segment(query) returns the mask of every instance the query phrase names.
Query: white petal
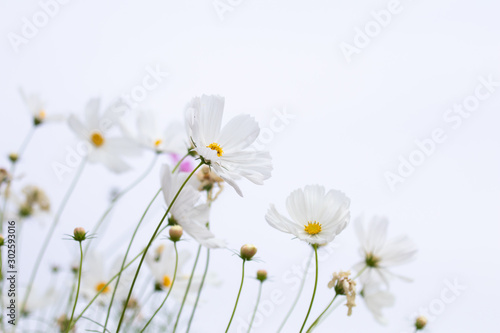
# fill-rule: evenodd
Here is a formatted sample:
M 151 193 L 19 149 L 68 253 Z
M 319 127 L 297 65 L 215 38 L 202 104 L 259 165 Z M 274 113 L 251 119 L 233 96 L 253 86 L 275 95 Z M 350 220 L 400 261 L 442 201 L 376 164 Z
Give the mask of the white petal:
M 98 98 L 94 98 L 89 100 L 85 108 L 85 110 L 86 124 L 91 131 L 100 131 L 100 122 L 99 115 L 100 103 L 100 99 Z
M 224 152 L 228 153 L 232 151 L 239 151 L 244 149 L 251 145 L 255 141 L 259 134 L 260 130 L 258 123 L 250 115 L 240 115 L 231 119 L 223 128 L 217 141 L 218 144 L 223 148 Z
M 89 130 L 85 127 L 83 123 L 75 116 L 74 115 L 70 115 L 68 119 L 68 123 L 69 127 L 73 130 L 78 137 L 83 140 L 89 140 L 90 134 Z

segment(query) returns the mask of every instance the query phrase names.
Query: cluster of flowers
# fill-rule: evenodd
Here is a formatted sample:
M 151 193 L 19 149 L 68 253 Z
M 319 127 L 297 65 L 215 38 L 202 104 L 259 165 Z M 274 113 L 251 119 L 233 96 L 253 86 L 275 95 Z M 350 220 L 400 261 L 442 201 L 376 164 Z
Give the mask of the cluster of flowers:
M 209 214 L 211 206 L 227 183 L 242 197 L 239 183 L 243 178 L 260 185 L 271 176 L 272 166 L 270 153 L 250 149 L 260 132 L 258 123 L 249 115 L 238 115 L 222 126 L 224 98 L 204 95 L 191 100 L 185 111 L 185 124 L 172 124 L 164 131 L 158 130 L 156 121 L 151 113 L 138 112 L 136 129 L 132 128 L 112 115 L 110 109 L 101 113 L 99 99 L 92 99 L 85 109 L 85 122 L 72 114 L 66 121 L 80 140 L 86 144 L 86 153 L 62 203 L 59 207 L 40 250 L 30 249 L 39 253 L 19 305 L 23 316 L 17 320 L 20 328 L 31 332 L 30 319 L 42 316 L 45 331 L 75 332 L 91 326 L 94 331 L 143 332 L 176 331 L 181 324 L 190 329 L 204 285 L 218 284 L 217 278 L 208 273 L 210 249 L 227 249 L 226 242 L 211 231 Z M 348 271 L 335 272 L 327 287 L 334 290 L 333 300 L 314 321 L 309 321 L 318 285 L 318 249 L 333 241 L 350 223 L 350 200 L 344 193 L 317 185 L 310 185 L 292 192 L 286 200 L 288 218 L 271 205 L 265 217 L 270 226 L 310 244 L 316 260 L 316 273 L 312 298 L 300 332 L 313 332 L 340 303 L 334 301 L 344 296 L 349 317 L 360 295 L 379 323 L 386 323 L 382 310 L 395 304 L 388 285 L 394 276 L 390 269 L 412 260 L 417 252 L 414 244 L 405 236 L 393 239 L 387 239 L 388 221 L 384 218 L 374 217 L 366 229 L 361 219 L 355 221 L 355 229 L 361 244 L 362 260 L 352 267 L 355 275 Z M 129 169 L 125 157 L 137 155 L 141 148 L 153 151 L 154 158 L 147 170 L 132 184 L 113 196 L 110 204 L 90 233 L 78 226 L 69 238 L 79 243 L 80 257 L 72 269 L 72 288 L 64 293 L 51 288 L 41 295 L 33 287 L 39 267 L 66 204 L 86 163 L 100 163 L 118 174 Z M 152 199 L 135 228 L 126 252 L 111 268 L 107 268 L 99 255 L 89 249 L 90 244 L 116 203 L 148 175 L 160 155 L 169 155 L 174 165 L 164 164 L 161 169 L 161 188 Z M 16 180 L 16 167 L 35 129 L 49 120 L 42 102 L 36 95 L 22 95 L 33 116 L 33 128 L 18 151 L 9 155 L 10 169 L 0 169 L 0 186 L 3 202 L 0 221 L 13 217 L 20 221 L 36 216 L 37 212 L 49 212 L 51 205 L 43 189 L 30 185 L 22 188 L 23 200 L 10 189 Z M 161 192 L 168 207 L 146 246 L 135 257 L 128 256 L 131 246 L 151 205 Z M 228 333 L 236 311 L 245 278 L 245 263 L 253 260 L 258 248 L 246 243 L 237 253 L 242 261 L 242 278 L 233 311 L 226 328 Z M 179 250 L 176 243 L 188 236 L 200 245 L 190 274 L 182 273 L 184 264 L 189 260 L 189 255 Z M 154 292 L 144 298 L 145 290 L 137 291 L 139 273 L 144 262 L 149 268 L 154 285 Z M 208 252 L 203 275 L 194 274 L 202 247 Z M 122 136 L 111 136 L 102 126 L 110 119 L 121 129 Z M 192 304 L 191 315 L 187 323 L 180 319 L 186 303 Z M 267 271 L 259 270 L 256 277 L 261 284 L 258 299 L 267 276 Z M 278 331 L 283 330 L 298 301 L 292 304 Z M 417 332 L 426 326 L 426 319 L 420 316 L 414 325 Z M 4 277 L 0 273 L 0 300 L 4 302 Z M 167 242 L 155 243 L 163 232 L 169 233 Z M 0 326 L 6 332 L 6 319 L 2 314 Z M 8 208 L 9 201 L 15 202 L 13 210 Z M 220 327 L 209 327 L 210 331 L 220 331 Z M 144 287 L 150 286 L 151 282 L 146 280 Z M 171 294 L 175 301 L 167 302 Z M 0 234 L 0 247 L 4 240 Z M 48 306 L 53 311 L 44 312 Z M 54 275 L 60 270 L 54 267 Z

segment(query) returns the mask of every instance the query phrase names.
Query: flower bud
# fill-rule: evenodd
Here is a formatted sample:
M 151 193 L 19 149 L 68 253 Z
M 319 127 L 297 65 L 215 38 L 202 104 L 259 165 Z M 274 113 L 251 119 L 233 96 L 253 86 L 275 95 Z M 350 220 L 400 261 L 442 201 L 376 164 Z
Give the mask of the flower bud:
M 246 244 L 241 247 L 240 254 L 241 258 L 245 260 L 251 260 L 257 252 L 257 248 L 252 244 Z
M 86 239 L 86 233 L 85 229 L 81 227 L 78 227 L 74 229 L 74 240 L 81 242 L 82 241 Z
M 5 242 L 4 243 L 4 239 L 3 234 L 0 234 L 0 246 L 3 246 Z
M 173 242 L 175 242 L 179 241 L 183 234 L 183 228 L 179 225 L 174 225 L 176 226 L 172 226 L 169 230 L 169 234 L 170 238 Z
M 257 280 L 261 281 L 259 282 L 265 282 L 263 281 L 267 280 L 267 271 L 265 270 L 258 270 L 257 273 Z
M 10 153 L 8 157 L 11 162 L 13 163 L 17 162 L 17 161 L 19 158 L 18 154 L 16 153 Z
M 416 320 L 415 326 L 417 330 L 422 330 L 426 325 L 428 321 L 426 317 L 422 316 L 419 316 Z

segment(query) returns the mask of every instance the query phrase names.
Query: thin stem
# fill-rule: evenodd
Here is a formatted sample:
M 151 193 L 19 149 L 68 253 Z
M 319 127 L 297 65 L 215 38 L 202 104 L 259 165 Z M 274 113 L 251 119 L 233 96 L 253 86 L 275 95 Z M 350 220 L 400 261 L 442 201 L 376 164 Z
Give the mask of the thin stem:
M 189 155 L 189 153 L 188 153 L 182 157 L 177 163 L 173 170 L 172 169 L 172 173 L 173 173 L 179 168 L 182 163 Z
M 184 294 L 180 309 L 179 310 L 174 327 L 173 332 L 174 333 L 175 333 L 176 330 L 185 304 L 191 285 L 192 281 L 199 258 L 201 250 L 201 245 L 199 245 L 197 252 L 197 253 L 193 267 L 191 273 L 186 290 Z
M 311 325 L 306 332 L 307 333 L 312 332 L 313 328 L 318 324 L 320 320 L 323 316 L 328 310 L 337 298 L 338 294 L 335 294 L 335 295 L 331 301 L 325 309 L 317 318 Z
M 175 267 L 173 279 L 170 287 L 168 292 L 163 301 L 156 311 L 154 313 L 152 316 L 141 331 L 140 330 L 141 333 L 145 331 L 145 330 L 152 321 L 153 319 L 163 306 L 167 300 L 174 286 L 174 285 L 176 278 L 177 271 L 178 265 L 178 252 L 176 242 L 174 242 L 174 246 L 176 255 Z
M 210 258 L 210 249 L 207 248 L 207 252 L 206 261 L 205 267 L 203 275 L 197 295 L 196 301 L 195 301 L 191 315 L 189 320 L 188 325 L 186 332 L 187 333 L 189 332 L 192 322 L 194 318 L 195 312 L 197 308 L 201 295 L 201 294 L 205 281 L 208 271 L 209 264 Z
M 258 307 L 260 300 L 262 292 L 262 289 L 263 281 L 261 281 L 259 287 L 259 289 L 256 304 L 254 310 L 249 326 L 247 333 L 250 333 L 251 331 L 252 326 L 258 309 Z
M 167 216 L 176 200 L 180 194 L 182 190 L 192 176 L 204 163 L 203 160 L 190 174 L 183 183 L 173 199 L 163 217 L 159 223 L 155 231 L 151 237 L 143 253 L 140 261 L 126 300 L 124 304 L 124 308 L 121 315 L 116 332 L 118 333 L 122 325 L 126 309 L 126 305 L 127 305 L 129 301 L 136 281 L 145 258 L 146 254 L 153 242 L 160 229 L 162 224 Z
M 277 332 L 278 333 L 283 329 L 290 316 L 293 312 L 299 300 L 304 287 L 305 283 L 311 263 L 312 263 L 312 259 L 314 255 L 314 251 L 311 251 L 311 253 L 307 262 L 306 266 L 301 282 L 298 293 L 291 307 L 281 324 Z
M 114 287 L 109 306 L 108 307 L 107 314 L 103 331 L 107 330 L 107 326 L 111 310 L 121 277 L 121 273 L 123 272 L 126 261 L 133 242 L 138 231 L 145 217 L 151 206 L 161 192 L 161 187 L 149 203 L 146 209 L 142 215 L 132 235 L 131 239 L 129 243 L 121 265 L 117 280 Z
M 246 260 L 244 259 L 243 258 L 242 271 L 242 277 L 240 286 L 238 294 L 236 300 L 234 308 L 229 322 L 225 332 L 226 333 L 228 332 L 233 319 L 236 311 L 239 300 L 241 293 L 244 281 L 245 268 L 245 264 Z
M 76 174 L 73 179 L 61 203 L 48 232 L 45 238 L 43 245 L 36 258 L 34 268 L 30 276 L 24 299 L 21 308 L 21 312 L 23 312 L 25 308 L 32 286 L 38 271 L 40 265 L 54 232 L 59 222 L 60 218 L 69 199 L 74 190 L 83 170 L 86 163 L 86 159 L 83 159 Z
M 158 158 L 158 154 L 155 154 L 153 159 L 145 171 L 135 180 L 131 183 L 123 190 L 114 197 L 106 210 L 100 218 L 90 234 L 96 235 L 99 229 L 106 219 L 106 218 L 112 210 L 117 202 L 127 193 L 135 187 L 145 179 L 149 174 L 153 168 L 156 163 Z M 89 239 L 85 247 L 84 256 L 88 253 L 88 250 L 92 241 L 93 240 Z
M 81 281 L 82 268 L 83 256 L 83 250 L 82 245 L 80 240 L 79 244 L 80 250 L 80 262 L 78 276 L 78 283 L 76 293 L 75 300 L 71 316 L 69 322 L 70 323 L 72 322 L 74 315 L 79 296 L 80 287 Z M 71 324 L 68 324 L 68 327 L 66 332 L 69 332 Z
M 317 288 L 318 278 L 318 255 L 317 248 L 318 248 L 317 244 L 313 244 L 313 247 L 315 252 L 316 272 L 315 277 L 315 281 L 313 293 L 310 305 L 307 313 L 301 328 L 300 333 L 302 332 L 306 324 L 308 318 L 310 314 L 313 304 Z
M 366 264 L 356 275 L 356 276 L 351 279 L 354 280 L 360 277 L 368 267 Z

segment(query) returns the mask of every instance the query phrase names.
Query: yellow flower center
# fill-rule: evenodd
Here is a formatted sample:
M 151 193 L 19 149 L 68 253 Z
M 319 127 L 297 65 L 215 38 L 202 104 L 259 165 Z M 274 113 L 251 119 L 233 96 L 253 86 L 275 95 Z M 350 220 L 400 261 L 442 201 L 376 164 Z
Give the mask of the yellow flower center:
M 93 144 L 97 147 L 99 147 L 103 145 L 105 140 L 103 136 L 98 132 L 93 132 L 91 135 L 91 140 Z
M 164 287 L 170 287 L 172 285 L 172 281 L 168 275 L 166 275 L 163 277 L 163 281 L 162 283 Z
M 218 144 L 214 142 L 207 146 L 206 147 L 211 149 L 217 152 L 217 156 L 220 157 L 224 154 L 222 147 Z
M 107 283 L 101 282 L 95 286 L 95 288 L 97 292 L 101 292 L 103 294 L 108 293 L 110 291 L 110 287 L 105 284 Z
M 46 112 L 44 110 L 40 110 L 38 114 L 38 119 L 42 120 L 45 119 L 46 115 Z
M 317 223 L 319 222 L 313 221 L 315 222 L 308 222 L 308 224 L 303 227 L 305 227 L 304 229 L 307 233 L 311 235 L 315 235 L 321 232 L 322 230 L 321 224 Z
M 162 140 L 161 139 L 157 139 L 154 143 L 154 146 L 157 147 L 161 145 L 162 144 Z

